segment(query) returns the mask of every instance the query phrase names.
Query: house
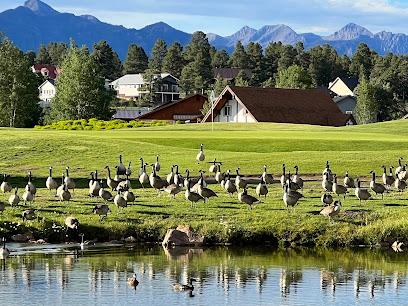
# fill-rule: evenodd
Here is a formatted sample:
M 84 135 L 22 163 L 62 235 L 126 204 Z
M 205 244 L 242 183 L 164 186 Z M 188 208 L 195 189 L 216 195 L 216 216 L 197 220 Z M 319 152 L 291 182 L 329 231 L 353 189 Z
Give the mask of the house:
M 145 83 L 142 74 L 127 74 L 109 84 L 113 89 L 117 91 L 117 97 L 123 99 L 131 99 L 135 100 L 140 98 L 143 94 L 147 94 L 149 91 L 149 87 Z M 166 73 L 161 73 L 162 84 L 160 90 L 156 93 L 161 96 L 161 102 L 165 103 L 169 101 L 179 100 L 178 85 L 178 79 L 170 74 Z
M 33 65 L 31 68 L 34 74 L 35 73 L 40 73 L 46 78 L 50 79 L 55 80 L 57 76 L 61 71 L 61 70 L 56 68 L 56 66 L 50 65 Z
M 50 79 L 45 81 L 38 87 L 39 91 L 39 100 L 40 98 L 39 105 L 42 107 L 51 107 L 51 100 L 55 97 L 56 93 L 55 81 L 52 79 Z
M 113 119 L 118 119 L 126 121 L 129 121 L 137 119 L 140 116 L 149 112 L 151 111 L 147 109 L 127 109 L 121 110 L 117 109 L 115 115 L 114 113 Z
M 338 126 L 353 125 L 357 123 L 351 114 L 343 114 L 333 101 L 328 93 L 316 89 L 314 90 L 268 88 L 227 86 L 216 100 L 213 107 L 214 118 L 214 122 L 272 122 L 285 123 L 308 124 L 327 126 Z M 207 122 L 211 121 L 211 109 L 203 118 L 202 122 Z
M 245 73 L 248 79 L 249 79 L 253 76 L 251 69 L 230 68 L 213 68 L 212 70 L 213 76 L 212 83 L 215 83 L 217 76 L 220 75 L 222 79 L 230 81 L 231 84 L 235 84 L 235 79 L 242 69 Z
M 357 78 L 356 78 L 337 77 L 333 82 L 329 83 L 329 85 L 328 89 L 335 93 L 336 95 L 341 96 L 345 96 L 349 95 L 350 96 L 354 96 L 354 90 L 357 86 L 359 82 Z
M 335 96 L 333 99 L 333 100 L 337 105 L 341 111 L 345 114 L 353 114 L 354 108 L 355 108 L 357 104 L 357 100 L 355 96 L 347 95 L 343 96 Z
M 197 122 L 197 118 L 198 119 L 203 117 L 201 110 L 204 104 L 207 100 L 206 96 L 199 94 L 195 94 L 179 100 L 173 102 L 169 102 L 156 108 L 150 112 L 145 114 L 138 117 L 139 120 L 143 120 L 147 121 L 152 120 L 166 120 L 170 122 L 180 121 L 184 121 Z

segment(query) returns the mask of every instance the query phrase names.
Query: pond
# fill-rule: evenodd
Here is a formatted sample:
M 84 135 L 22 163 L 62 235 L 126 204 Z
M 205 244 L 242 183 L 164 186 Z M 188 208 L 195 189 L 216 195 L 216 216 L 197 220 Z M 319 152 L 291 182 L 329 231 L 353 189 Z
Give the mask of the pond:
M 373 249 L 333 250 L 317 248 L 283 249 L 268 247 L 242 248 L 225 246 L 198 248 L 182 247 L 167 249 L 155 244 L 119 245 L 103 244 L 81 248 L 75 245 L 45 245 L 9 244 L 8 248 L 13 251 L 8 258 L 0 261 L 0 305 L 64 305 L 75 303 L 83 305 L 274 305 L 359 304 L 405 304 L 408 298 L 407 273 L 408 253 Z M 178 292 L 172 288 L 175 283 L 186 283 L 191 276 L 196 279 L 194 291 Z M 139 284 L 135 289 L 127 284 L 127 279 L 137 273 Z

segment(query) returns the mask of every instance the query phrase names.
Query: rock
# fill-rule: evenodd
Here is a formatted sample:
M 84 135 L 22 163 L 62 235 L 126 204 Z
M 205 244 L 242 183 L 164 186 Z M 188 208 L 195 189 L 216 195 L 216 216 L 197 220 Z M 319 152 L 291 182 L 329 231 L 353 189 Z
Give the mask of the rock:
M 127 243 L 136 243 L 137 242 L 136 238 L 135 238 L 132 236 L 128 237 L 125 239 L 126 244 Z
M 34 237 L 32 232 L 28 232 L 24 234 L 18 234 L 11 236 L 11 239 L 15 242 L 27 242 L 29 240 L 33 240 L 34 238 Z
M 374 246 L 377 248 L 382 249 L 389 249 L 390 247 L 390 243 L 386 241 L 382 241 L 378 243 Z
M 114 244 L 123 244 L 123 241 L 119 240 L 112 240 L 110 241 L 109 242 L 109 243 Z
M 184 226 L 180 225 L 175 229 L 168 229 L 168 230 L 162 243 L 163 246 L 172 245 L 200 245 L 204 243 L 204 236 L 196 233 L 193 230 L 190 226 Z

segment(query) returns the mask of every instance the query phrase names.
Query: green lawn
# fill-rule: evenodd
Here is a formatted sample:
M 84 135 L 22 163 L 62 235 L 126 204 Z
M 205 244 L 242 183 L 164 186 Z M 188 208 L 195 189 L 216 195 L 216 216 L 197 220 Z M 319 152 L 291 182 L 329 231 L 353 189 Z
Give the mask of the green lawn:
M 274 243 L 286 241 L 302 244 L 337 245 L 372 244 L 388 237 L 408 237 L 407 195 L 399 196 L 394 190 L 387 194 L 385 200 L 370 200 L 365 207 L 359 207 L 353 191 L 342 207 L 343 212 L 334 225 L 318 214 L 321 208 L 320 198 L 322 191 L 320 179 L 326 160 L 330 160 L 332 170 L 342 178 L 347 170 L 354 177 L 362 177 L 366 182 L 371 170 L 375 170 L 379 179 L 382 174 L 381 164 L 396 166 L 399 155 L 408 158 L 408 120 L 340 128 L 284 124 L 214 124 L 214 132 L 211 132 L 211 124 L 194 124 L 119 130 L 97 131 L 70 131 L 52 130 L 0 129 L 3 145 L 0 149 L 0 171 L 11 175 L 10 183 L 23 189 L 27 180 L 27 171 L 32 170 L 35 186 L 40 187 L 37 199 L 33 206 L 42 221 L 16 226 L 9 222 L 21 222 L 21 212 L 28 207 L 7 208 L 0 218 L 0 237 L 2 230 L 7 237 L 17 232 L 24 232 L 27 226 L 33 230 L 37 238 L 47 237 L 54 241 L 65 239 L 60 229 L 52 229 L 53 224 L 62 225 L 65 217 L 70 214 L 79 218 L 86 239 L 96 238 L 100 240 L 117 239 L 132 235 L 143 241 L 155 241 L 162 238 L 168 228 L 183 224 L 190 224 L 199 232 L 205 234 L 211 242 L 257 242 L 270 241 Z M 288 214 L 284 206 L 280 184 L 276 183 L 270 186 L 267 200 L 250 211 L 238 201 L 236 196 L 232 199 L 222 191 L 220 186 L 210 185 L 220 196 L 208 204 L 199 203 L 198 209 L 192 209 L 181 192 L 174 201 L 165 194 L 160 198 L 151 188 L 142 190 L 133 176 L 133 190 L 138 197 L 135 205 L 129 205 L 121 215 L 112 203 L 112 213 L 100 224 L 97 216 L 90 213 L 96 202 L 87 197 L 86 179 L 91 171 L 98 169 L 101 178 L 106 176 L 105 165 L 113 167 L 118 163 L 118 156 L 122 153 L 124 163 L 132 162 L 132 171 L 136 174 L 140 166 L 139 158 L 143 157 L 147 163 L 154 162 L 156 154 L 160 154 L 161 170 L 159 174 L 163 177 L 168 173 L 172 164 L 178 164 L 182 173 L 187 168 L 196 176 L 199 169 L 208 170 L 208 164 L 200 165 L 194 160 L 203 142 L 206 161 L 216 159 L 224 162 L 223 170 L 241 168 L 241 174 L 262 174 L 264 164 L 268 164 L 268 171 L 279 179 L 283 162 L 287 164 L 287 170 L 293 170 L 293 165 L 298 164 L 301 174 L 318 174 L 308 181 L 304 193 L 306 197 L 296 209 L 294 214 Z M 44 187 L 49 166 L 54 166 L 54 176 L 58 178 L 68 165 L 79 187 L 73 200 L 68 207 L 55 200 Z M 254 188 L 248 192 L 254 194 Z

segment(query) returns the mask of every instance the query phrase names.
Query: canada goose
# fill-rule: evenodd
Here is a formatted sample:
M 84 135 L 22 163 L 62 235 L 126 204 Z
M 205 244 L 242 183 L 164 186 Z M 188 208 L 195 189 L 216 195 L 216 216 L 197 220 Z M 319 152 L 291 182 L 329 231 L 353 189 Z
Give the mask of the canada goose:
M 124 192 L 123 196 L 125 199 L 127 203 L 134 203 L 136 197 L 135 196 L 133 192 L 128 190 Z
M 322 203 L 325 205 L 329 205 L 333 202 L 333 198 L 330 194 L 326 193 L 324 193 L 321 198 Z
M 324 175 L 324 180 L 323 178 L 322 185 L 323 189 L 328 192 L 332 192 L 332 188 L 333 184 L 332 181 L 329 180 L 329 176 L 332 174 L 329 174 L 327 171 Z
M 334 174 L 334 181 L 332 185 L 332 191 L 336 194 L 337 194 L 340 199 L 340 197 L 341 193 L 343 195 L 343 199 L 345 200 L 347 192 L 347 188 L 344 186 L 337 183 L 337 176 L 338 175 Z
M 4 202 L 0 201 L 0 212 L 2 215 L 5 210 L 6 204 Z
M 191 202 L 191 207 L 193 207 L 193 203 L 195 204 L 195 208 L 197 208 L 197 202 L 202 200 L 204 203 L 205 201 L 204 197 L 199 194 L 195 192 L 192 192 L 190 189 L 189 182 L 185 193 L 185 198 L 189 201 Z
M 22 214 L 22 220 L 25 221 L 29 220 L 29 221 L 37 219 L 37 216 L 33 210 L 25 210 Z
M 289 187 L 289 195 L 296 198 L 298 200 L 304 197 L 305 196 L 301 193 L 297 191 L 291 190 L 290 187 L 290 180 L 289 178 L 284 186 L 284 191 L 286 187 L 287 188 L 288 185 Z
M 87 246 L 91 246 L 96 244 L 94 243 L 96 242 L 88 240 L 84 241 L 84 233 L 79 233 L 81 234 L 77 234 L 81 237 L 81 241 L 80 245 L 81 249 L 83 249 Z
M 66 233 L 67 233 L 69 229 L 73 230 L 77 232 L 78 232 L 79 222 L 77 218 L 69 216 L 70 217 L 66 217 L 65 222 L 64 220 L 66 227 L 67 225 Z
M 126 173 L 126 168 L 123 163 L 122 160 L 122 155 L 119 155 L 119 161 L 120 161 L 118 166 L 117 167 L 117 174 L 120 175 L 125 175 Z
M 151 164 L 152 168 L 152 171 L 153 175 L 150 180 L 150 183 L 153 188 L 157 190 L 159 195 L 161 195 L 161 190 L 168 185 L 167 181 L 161 179 L 156 173 L 155 164 Z
M 145 171 L 144 168 L 145 165 L 144 164 L 143 158 L 140 158 L 141 163 L 141 167 L 140 167 L 138 175 L 140 179 L 140 177 Z
M 19 187 L 15 187 L 15 191 L 13 195 L 12 193 L 9 198 L 9 203 L 11 206 L 18 205 L 18 204 L 20 201 L 20 199 L 18 195 L 17 196 L 18 188 Z
M 401 180 L 398 178 L 395 181 L 395 186 L 399 192 L 400 196 L 404 190 L 405 188 L 406 190 L 407 184 L 405 181 Z
M 296 183 L 300 188 L 301 189 L 303 190 L 303 186 L 304 184 L 303 179 L 299 176 L 298 171 L 299 169 L 297 165 L 294 166 L 294 167 L 296 171 L 295 170 L 295 174 L 292 179 L 292 182 Z
M 173 184 L 174 182 L 174 177 L 175 175 L 173 171 L 175 166 L 173 164 L 171 167 L 171 172 L 168 174 L 166 179 L 169 184 Z
M 205 199 L 208 203 L 210 197 L 218 197 L 218 196 L 214 191 L 209 188 L 205 187 L 204 184 L 203 174 L 206 172 L 200 170 L 201 174 L 200 184 L 197 189 L 199 194 L 200 195 L 205 198 Z
M 131 187 L 131 183 L 128 175 L 126 175 L 126 180 L 122 180 L 121 183 L 120 181 L 116 189 L 117 191 L 120 190 L 123 192 L 124 191 L 128 191 Z
M 61 181 L 62 179 L 61 185 L 57 188 L 56 192 L 56 196 L 59 197 L 60 193 L 63 191 L 65 182 L 65 175 L 66 174 L 62 173 L 62 176 Z
M 227 180 L 227 177 L 225 173 L 223 173 L 224 177 L 220 184 L 222 188 L 222 189 L 227 190 L 225 188 L 225 184 Z
M 348 188 L 355 188 L 355 183 L 353 178 L 351 177 L 349 177 L 349 173 L 347 170 L 344 180 L 344 186 Z
M 136 279 L 137 277 L 136 273 L 134 273 L 133 277 L 127 279 L 127 282 L 129 286 L 136 287 L 139 283 L 140 282 Z
M 230 170 L 228 170 L 227 173 L 227 180 L 225 182 L 225 189 L 232 199 L 233 194 L 237 192 L 237 189 L 233 182 L 231 181 L 230 176 Z
M 203 144 L 201 144 L 200 152 L 197 154 L 196 159 L 198 162 L 198 163 L 203 161 L 205 160 L 205 156 L 203 152 Z
M 103 180 L 101 180 L 100 183 L 101 188 L 99 190 L 99 197 L 101 198 L 105 201 L 105 205 L 106 204 L 108 200 L 112 199 L 113 196 L 112 196 L 111 192 L 110 192 L 106 190 L 104 190 L 103 185 Z
M 282 164 L 282 174 L 280 179 L 282 187 L 286 184 L 286 180 L 290 177 L 286 174 L 286 165 L 284 164 Z
M 161 168 L 159 161 L 160 154 L 157 154 L 156 158 L 155 167 L 156 172 L 159 172 Z
M 118 182 L 118 183 L 122 181 L 121 175 L 120 175 L 118 170 L 118 166 L 113 167 L 116 169 L 116 173 L 114 177 L 114 180 Z
M 243 192 L 239 193 L 238 194 L 238 200 L 242 203 L 247 204 L 247 208 L 248 210 L 252 210 L 252 205 L 255 204 L 262 203 L 260 200 L 250 195 L 248 195 L 246 187 Z
M 149 177 L 146 172 L 146 165 L 148 164 L 143 164 L 143 173 L 139 175 L 139 181 L 142 187 L 143 188 L 144 188 L 144 184 L 148 184 L 149 182 Z
M 222 173 L 221 171 L 221 167 L 222 163 L 220 161 L 218 164 L 217 171 L 215 176 L 215 180 L 220 184 L 222 180 L 223 181 L 225 177 L 225 173 Z
M 402 167 L 401 171 L 398 174 L 398 178 L 403 181 L 406 181 L 408 178 L 408 170 L 407 172 L 406 168 L 408 165 L 408 164 L 404 164 Z
M 402 169 L 402 160 L 404 159 L 403 157 L 399 157 L 398 162 L 399 166 L 395 169 L 395 175 L 397 178 L 399 173 Z
M 357 179 L 357 188 L 355 189 L 355 193 L 356 197 L 360 200 L 359 201 L 361 207 L 361 202 L 363 199 L 365 205 L 366 200 L 370 199 L 371 197 L 371 195 L 367 189 L 362 189 L 361 186 L 360 179 Z
M 190 176 L 190 172 L 189 169 L 185 169 L 187 170 L 185 171 L 187 174 L 186 178 L 184 180 L 184 187 L 186 187 L 186 189 L 189 185 L 191 189 L 195 183 L 191 178 Z
M 236 168 L 236 175 L 237 173 L 235 180 L 235 184 L 238 190 L 239 189 L 245 189 L 247 185 L 246 179 L 245 181 L 243 178 L 242 179 L 239 173 L 240 168 Z
M 207 187 L 207 184 L 204 178 L 203 173 L 205 173 L 205 171 L 201 170 L 199 170 L 200 174 L 200 176 L 196 183 L 191 187 L 190 185 L 192 191 L 194 192 L 198 192 L 198 188 L 202 185 L 202 188 L 203 187 Z M 202 182 L 202 184 L 200 183 Z
M 340 200 L 336 200 L 334 203 L 334 205 L 325 207 L 320 211 L 320 214 L 329 218 L 329 221 L 333 221 L 334 224 L 334 222 L 333 217 L 337 215 L 340 211 L 341 207 L 341 203 Z
M 99 196 L 99 191 L 101 187 L 97 177 L 97 169 L 96 171 L 91 173 L 92 178 L 91 182 L 92 182 L 91 186 L 89 188 L 89 196 L 91 197 L 95 197 Z
M 173 290 L 178 291 L 194 290 L 193 281 L 196 281 L 196 279 L 192 278 L 190 278 L 188 284 L 177 284 L 173 285 Z
M 3 181 L 0 186 L 1 191 L 3 191 L 5 197 L 5 193 L 7 192 L 11 192 L 12 188 L 11 184 L 7 181 L 8 174 L 7 176 L 7 174 L 3 174 Z
M 330 164 L 329 161 L 326 161 L 326 167 L 323 172 L 322 174 L 324 179 L 326 173 L 328 173 L 327 179 L 331 182 L 333 181 L 333 177 L 332 172 L 330 168 Z
M 30 191 L 34 198 L 36 194 L 36 192 L 37 190 L 35 186 L 32 182 L 32 174 L 30 170 L 28 173 L 29 176 L 28 181 L 28 182 L 25 188 L 26 192 L 27 191 L 29 186 Z
M 265 200 L 268 193 L 268 189 L 265 183 L 263 176 L 260 177 L 260 182 L 257 186 L 256 189 L 256 193 L 258 197 L 259 197 L 263 195 L 265 196 Z
M 174 184 L 170 184 L 170 185 L 165 187 L 164 190 L 166 192 L 173 198 L 175 198 L 176 195 L 183 190 L 183 187 L 180 185 Z
M 178 165 L 174 165 L 176 169 L 176 171 L 174 175 L 174 179 L 173 180 L 174 184 L 178 185 L 182 185 L 183 184 L 183 180 L 184 180 L 182 176 L 179 172 L 179 167 Z
M 376 183 L 375 180 L 375 172 L 373 170 L 369 172 L 372 173 L 372 180 L 370 182 L 370 186 L 371 190 L 375 192 L 376 196 L 378 195 L 376 194 L 381 194 L 382 198 L 383 201 L 384 197 L 384 193 L 386 190 L 385 186 L 379 183 Z
M 89 180 L 89 184 L 88 185 L 90 189 L 93 184 L 95 180 L 94 176 L 94 172 L 92 172 L 90 173 L 91 179 Z
M 61 202 L 67 202 L 67 205 L 69 205 L 69 202 L 71 198 L 71 193 L 70 193 L 68 188 L 66 184 L 64 182 L 63 189 L 60 193 L 59 196 Z
M 125 175 L 129 177 L 131 176 L 132 172 L 131 167 L 130 169 L 131 163 L 132 162 L 129 162 L 128 167 L 126 170 L 126 171 Z
M 215 157 L 214 160 L 211 162 L 207 162 L 213 165 L 210 165 L 209 169 L 209 173 L 211 174 L 215 174 L 217 170 L 216 159 Z
M 384 172 L 382 176 L 383 181 L 384 185 L 388 187 L 389 188 L 395 182 L 395 178 L 392 172 L 393 166 L 390 166 L 390 175 L 387 175 L 387 169 L 385 165 L 384 165 L 380 167 L 384 169 Z
M 29 202 L 31 206 L 34 200 L 34 196 L 31 192 L 31 190 L 30 186 L 26 186 L 26 189 L 22 196 L 23 201 L 24 199 L 24 204 L 25 206 L 27 202 Z
M 95 213 L 99 215 L 100 219 L 101 223 L 106 216 L 107 218 L 107 214 L 110 213 L 111 213 L 111 211 L 108 206 L 109 205 L 103 204 L 97 204 L 93 209 L 92 213 L 95 214 Z
M 297 205 L 298 201 L 298 199 L 293 193 L 290 189 L 289 182 L 289 180 L 287 180 L 287 182 L 285 185 L 285 191 L 283 196 L 283 200 L 286 206 L 288 213 L 289 211 L 289 206 L 293 207 L 292 208 L 292 213 L 294 210 L 294 206 Z
M 291 173 L 292 172 L 288 171 L 288 177 L 290 189 L 293 191 L 295 191 L 301 188 L 296 182 L 295 183 L 291 177 Z
M 0 259 L 2 259 L 6 258 L 10 255 L 10 251 L 7 247 L 6 249 L 6 240 L 3 236 L 2 241 L 2 247 L 0 249 Z
M 72 189 L 73 190 L 73 194 L 75 194 L 75 183 L 73 179 L 69 176 L 69 172 L 70 168 L 68 165 L 66 168 L 66 172 L 65 183 L 68 189 Z
M 118 193 L 115 197 L 114 200 L 114 204 L 117 206 L 119 213 L 123 213 L 123 210 L 126 206 L 127 208 L 127 202 L 125 198 L 121 196 L 121 191 L 118 191 Z
M 111 172 L 109 166 L 105 166 L 105 170 L 106 168 L 108 172 L 107 183 L 107 185 L 111 188 L 112 192 L 114 189 L 115 191 L 117 187 L 119 183 L 119 182 L 111 178 Z
M 264 171 L 262 175 L 263 177 L 263 181 L 264 179 L 265 183 L 269 185 L 270 184 L 273 182 L 273 177 L 272 175 L 267 173 L 267 165 L 264 165 Z
M 46 186 L 48 190 L 49 188 L 50 194 L 54 188 L 55 189 L 57 193 L 58 182 L 57 184 L 56 180 L 52 177 L 52 173 L 53 167 L 49 167 L 49 176 L 46 181 Z

